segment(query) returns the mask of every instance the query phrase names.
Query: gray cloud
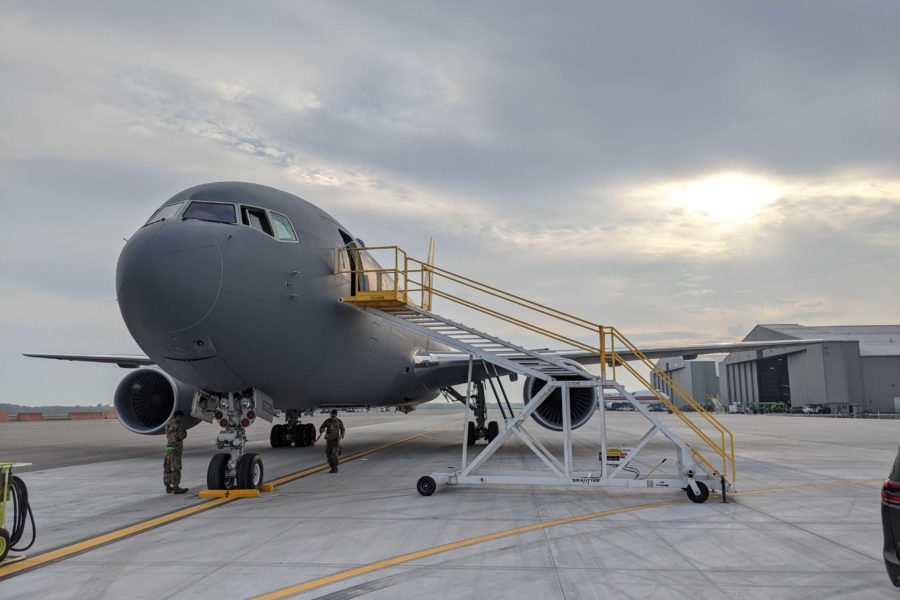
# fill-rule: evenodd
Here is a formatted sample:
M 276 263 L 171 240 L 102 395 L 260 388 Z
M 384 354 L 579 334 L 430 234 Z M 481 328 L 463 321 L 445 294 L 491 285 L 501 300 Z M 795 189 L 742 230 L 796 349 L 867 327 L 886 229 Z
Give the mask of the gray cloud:
M 681 3 L 676 11 L 668 4 L 575 3 L 550 11 L 544 3 L 272 3 L 227 7 L 221 3 L 49 6 L 7 2 L 0 37 L 0 200 L 7 216 L 0 226 L 0 371 L 3 396 L 27 402 L 62 396 L 74 403 L 106 400 L 117 373 L 99 368 L 35 364 L 17 357 L 22 350 L 106 352 L 135 350 L 117 315 L 112 279 L 120 244 L 163 199 L 186 187 L 208 180 L 251 180 L 296 192 L 335 214 L 369 243 L 396 243 L 421 253 L 434 234 L 442 264 L 601 321 L 617 324 L 648 344 L 735 338 L 760 321 L 847 323 L 897 320 L 900 262 L 896 228 L 900 220 L 900 82 L 900 8 L 891 3 Z M 737 221 L 673 200 L 667 193 L 723 173 L 769 182 L 779 193 Z M 738 189 L 721 203 L 747 201 Z

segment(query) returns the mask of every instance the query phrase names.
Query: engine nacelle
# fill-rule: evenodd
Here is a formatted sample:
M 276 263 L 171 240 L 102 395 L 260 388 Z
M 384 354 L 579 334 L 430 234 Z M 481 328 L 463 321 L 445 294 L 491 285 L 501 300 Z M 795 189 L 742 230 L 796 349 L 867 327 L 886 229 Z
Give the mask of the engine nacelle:
M 171 419 L 176 410 L 181 410 L 184 414 L 182 424 L 185 429 L 195 426 L 200 421 L 190 416 L 195 389 L 177 380 L 160 370 L 151 368 L 142 368 L 128 374 L 118 385 L 114 397 L 114 405 L 118 418 L 124 427 L 133 432 L 146 435 L 154 435 L 163 433 L 165 426 Z
M 580 387 L 578 388 L 570 388 L 571 425 L 573 429 L 580 427 L 588 421 L 596 409 L 597 405 L 595 387 Z M 562 396 L 561 389 L 555 389 L 550 395 L 532 414 L 532 418 L 543 427 L 556 431 L 563 431 Z M 525 379 L 523 390 L 523 400 L 527 405 L 534 396 L 538 394 L 546 383 L 542 380 L 530 376 Z M 569 379 L 574 380 L 579 378 L 574 374 L 570 377 L 558 377 L 558 379 Z M 570 363 L 583 371 L 584 370 L 578 363 Z

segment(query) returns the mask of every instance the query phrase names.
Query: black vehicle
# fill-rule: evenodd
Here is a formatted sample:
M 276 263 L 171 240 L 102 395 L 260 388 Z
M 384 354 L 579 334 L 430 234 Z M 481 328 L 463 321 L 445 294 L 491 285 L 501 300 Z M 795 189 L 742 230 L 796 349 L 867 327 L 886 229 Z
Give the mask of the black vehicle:
M 898 452 L 889 478 L 884 481 L 881 493 L 881 507 L 884 541 L 884 559 L 887 572 L 894 586 L 900 587 L 900 452 Z

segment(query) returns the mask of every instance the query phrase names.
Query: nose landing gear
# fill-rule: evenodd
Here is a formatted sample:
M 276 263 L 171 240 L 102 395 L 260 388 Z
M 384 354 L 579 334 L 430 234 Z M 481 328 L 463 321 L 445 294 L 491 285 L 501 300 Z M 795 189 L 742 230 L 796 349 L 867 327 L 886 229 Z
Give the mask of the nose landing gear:
M 259 489 L 263 482 L 264 470 L 262 460 L 258 454 L 244 452 L 247 443 L 246 430 L 258 416 L 270 421 L 275 417 L 274 406 L 270 398 L 256 389 L 238 393 L 222 394 L 199 393 L 195 399 L 191 415 L 210 422 L 215 421 L 222 428 L 216 438 L 216 445 L 220 452 L 216 453 L 210 461 L 207 472 L 207 486 L 211 491 L 234 488 L 243 489 Z

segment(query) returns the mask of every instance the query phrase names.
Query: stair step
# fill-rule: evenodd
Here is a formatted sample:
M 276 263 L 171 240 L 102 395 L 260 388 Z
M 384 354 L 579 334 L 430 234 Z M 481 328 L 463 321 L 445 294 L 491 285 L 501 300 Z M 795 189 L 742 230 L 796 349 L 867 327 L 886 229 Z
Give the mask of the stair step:
M 571 375 L 572 371 L 560 364 L 560 358 L 546 349 L 527 350 L 505 340 L 497 338 L 488 334 L 430 313 L 426 313 L 415 309 L 401 309 L 381 310 L 387 314 L 400 318 L 415 326 L 442 338 L 451 345 L 459 344 L 459 350 L 471 349 L 483 361 L 493 362 L 491 357 L 495 357 L 499 360 L 512 362 L 524 369 L 526 374 L 538 372 L 550 377 Z M 549 356 L 545 359 L 538 355 L 541 352 L 546 352 Z

